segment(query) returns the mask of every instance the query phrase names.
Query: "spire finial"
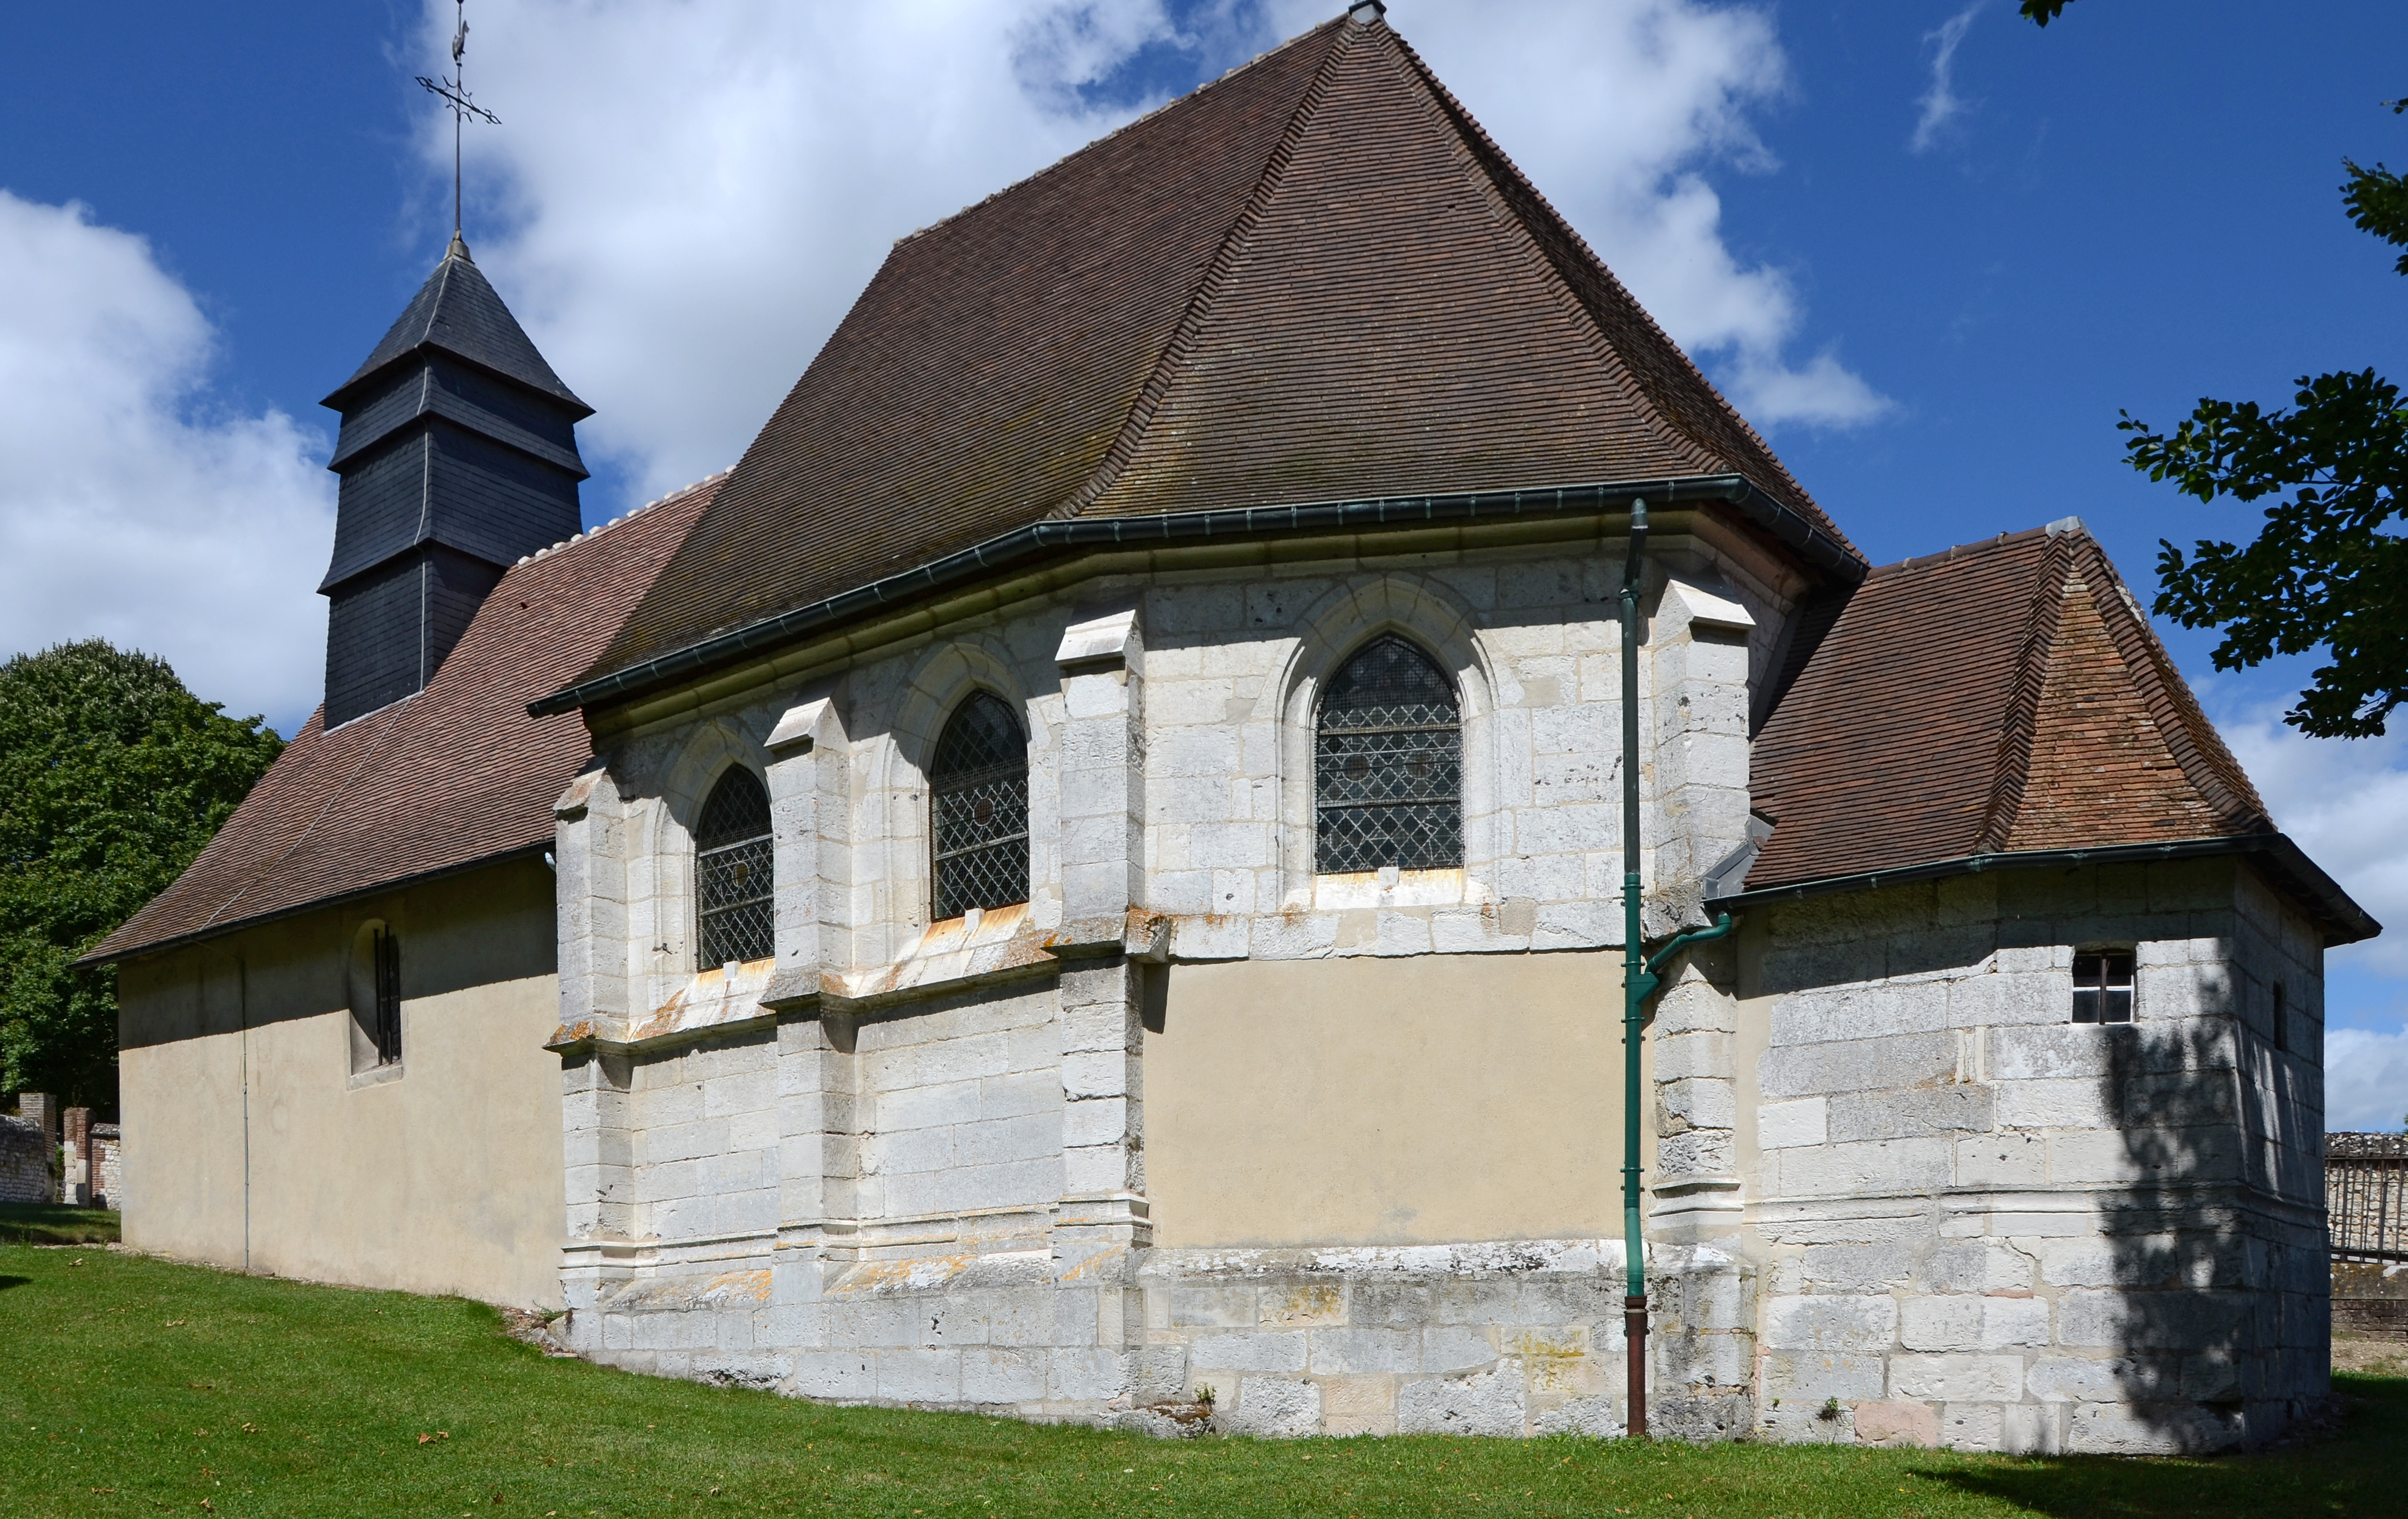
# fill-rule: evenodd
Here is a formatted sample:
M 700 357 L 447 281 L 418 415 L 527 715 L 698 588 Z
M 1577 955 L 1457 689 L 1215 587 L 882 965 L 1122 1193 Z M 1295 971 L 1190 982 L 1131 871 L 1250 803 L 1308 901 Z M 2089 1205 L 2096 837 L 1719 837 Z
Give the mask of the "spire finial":
M 462 237 L 462 133 L 465 120 L 471 115 L 490 124 L 500 125 L 499 117 L 476 104 L 465 89 L 465 50 L 469 30 L 465 20 L 465 0 L 455 0 L 456 24 L 450 50 L 454 72 L 437 79 L 417 76 L 416 82 L 443 100 L 455 118 L 454 225 L 452 248 L 466 258 L 466 249 Z

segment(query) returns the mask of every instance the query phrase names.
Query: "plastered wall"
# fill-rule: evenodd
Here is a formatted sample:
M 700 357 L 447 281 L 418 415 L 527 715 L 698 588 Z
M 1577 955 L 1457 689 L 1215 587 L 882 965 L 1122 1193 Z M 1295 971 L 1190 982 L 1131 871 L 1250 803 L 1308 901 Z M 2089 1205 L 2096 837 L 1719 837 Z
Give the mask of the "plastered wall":
M 1384 1245 L 1617 1236 L 1620 1227 L 1621 1041 L 1619 963 L 1609 953 L 1231 963 L 1169 967 L 1159 1030 L 1148 1032 L 1145 1050 L 1146 1155 L 1157 1244 L 1169 1247 Z
M 120 982 L 126 1240 L 136 1248 L 307 1279 L 467 1296 L 521 1306 L 558 1303 L 562 1210 L 560 1062 L 542 1047 L 557 1021 L 550 874 L 539 860 L 503 865 L 364 902 L 280 922 L 124 966 Z M 398 1070 L 354 1072 L 350 954 L 357 924 L 372 917 L 389 923 L 402 940 L 404 1059 Z

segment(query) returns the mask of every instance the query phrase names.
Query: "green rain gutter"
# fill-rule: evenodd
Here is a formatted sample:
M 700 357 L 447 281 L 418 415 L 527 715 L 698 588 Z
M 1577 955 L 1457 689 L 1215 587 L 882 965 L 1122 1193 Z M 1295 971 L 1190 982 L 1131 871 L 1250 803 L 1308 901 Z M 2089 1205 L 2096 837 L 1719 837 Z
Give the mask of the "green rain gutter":
M 1648 1322 L 1641 1203 L 1641 1127 L 1644 1005 L 1661 983 L 1660 971 L 1678 954 L 1693 945 L 1727 936 L 1734 924 L 1730 913 L 1723 912 L 1712 927 L 1678 935 L 1649 958 L 1643 949 L 1639 714 L 1640 599 L 1643 582 L 1648 523 L 1645 500 L 1634 499 L 1631 508 L 1630 538 L 1620 596 L 1625 965 L 1624 981 L 1625 1054 L 1623 1165 L 1626 1264 L 1627 1436 L 1647 1439 L 1646 1382 Z

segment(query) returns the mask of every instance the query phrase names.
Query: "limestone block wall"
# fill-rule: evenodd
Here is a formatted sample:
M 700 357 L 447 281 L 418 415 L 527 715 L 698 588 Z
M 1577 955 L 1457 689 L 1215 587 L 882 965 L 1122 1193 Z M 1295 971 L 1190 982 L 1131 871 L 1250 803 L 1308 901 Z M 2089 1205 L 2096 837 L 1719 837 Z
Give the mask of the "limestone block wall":
M 55 1199 L 57 1181 L 51 1166 L 57 1149 L 36 1122 L 0 1114 L 0 1202 L 48 1202 Z
M 567 1022 L 594 1008 L 633 1018 L 668 1003 L 701 968 L 695 964 L 690 828 L 718 775 L 739 762 L 769 775 L 780 813 L 780 952 L 817 972 L 867 976 L 909 957 L 930 925 L 924 769 L 945 720 L 973 688 L 996 692 L 1028 731 L 1032 935 L 1133 907 L 1159 920 L 1170 956 L 1196 960 L 1590 949 L 1620 940 L 1618 540 L 1598 525 L 1585 538 L 1517 545 L 1494 534 L 1447 533 L 1443 548 L 1378 554 L 1363 544 L 1263 546 L 1244 564 L 1159 556 L 1152 572 L 1004 598 L 993 611 L 858 635 L 770 688 L 615 736 L 570 810 L 591 820 L 592 855 L 562 877 L 583 905 L 564 920 Z M 1798 586 L 1773 563 L 1737 545 L 1669 534 L 1653 552 L 1642 690 L 1653 932 L 1697 914 L 1696 879 L 1745 835 L 1747 714 L 1752 682 L 1770 663 Z M 1464 725 L 1465 866 L 1403 880 L 1314 874 L 1312 730 L 1319 687 L 1363 640 L 1391 630 L 1421 642 L 1456 680 Z M 1101 655 L 1071 650 L 1065 630 L 1116 627 Z
M 861 1216 L 896 1228 L 908 1221 L 1045 1211 L 1064 1195 L 1066 1090 L 1058 996 L 1050 989 L 990 998 L 965 997 L 860 1020 L 854 1037 L 859 1073 L 860 1169 L 857 1194 Z
M 735 1244 L 767 1245 L 780 1219 L 776 1048 L 772 1035 L 757 1031 L 698 1042 L 634 1063 L 626 1098 L 638 1235 L 717 1251 Z
M 110 1209 L 122 1209 L 123 1157 L 121 1125 L 110 1124 L 93 1125 L 92 1132 L 96 1157 L 95 1166 L 96 1190 L 95 1206 Z
M 1618 1426 L 1620 1279 L 1599 1238 L 1617 1226 L 1618 968 L 1597 952 L 1620 941 L 1618 538 L 1448 529 L 1378 552 L 1365 540 L 1171 553 L 1063 589 L 1028 588 L 788 660 L 773 682 L 602 736 L 600 764 L 560 798 L 558 838 L 570 1337 L 619 1365 L 836 1397 L 1114 1418 L 1214 1385 L 1232 1428 L 1545 1430 Z M 1698 917 L 1694 874 L 1743 837 L 1749 681 L 1770 659 L 1797 584 L 1759 552 L 1666 531 L 1651 579 L 1644 693 L 1647 870 L 1678 872 L 1650 927 Z M 1391 631 L 1421 642 L 1456 680 L 1463 720 L 1465 850 L 1462 868 L 1326 877 L 1313 870 L 1312 731 L 1319 687 L 1363 640 Z M 1030 893 L 1027 904 L 931 924 L 925 769 L 947 718 L 974 688 L 1001 695 L 1028 735 Z M 1703 1433 L 1748 1426 L 1754 1277 L 1733 1252 L 1685 1240 L 1663 1266 L 1656 1361 L 1661 1416 Z M 776 955 L 738 967 L 695 966 L 690 827 L 727 765 L 755 767 L 770 792 L 777 876 Z M 1682 1152 L 1699 1179 L 1735 1188 L 1727 1099 L 1720 1144 Z M 1304 976 L 1310 961 L 1396 966 L 1395 987 Z M 1211 971 L 1244 1007 L 1181 1010 L 1178 988 Z M 1424 1125 L 1385 1144 L 1324 1144 L 1401 1122 L 1408 1089 Z M 1479 1125 L 1487 1164 L 1447 1173 L 1448 1139 Z M 1360 1015 L 1412 1001 L 1412 1015 L 1373 1030 Z M 1243 1036 L 1263 1012 L 1296 1022 Z M 1347 1068 L 1348 1039 L 1379 1046 Z
M 2320 1119 L 2319 1044 L 2272 1053 L 2247 1019 L 2247 980 L 2272 967 L 2296 978 L 2300 1006 L 2321 1007 L 2314 939 L 2240 865 L 2229 860 L 1979 876 L 1774 907 L 1750 924 L 1741 943 L 1742 1146 L 1759 1182 L 1746 1206 L 1747 1244 L 1763 1282 L 1758 1409 L 1767 1432 L 1784 1439 L 1944 1443 L 2011 1450 L 2120 1452 L 2210 1448 L 2269 1438 L 2326 1397 L 2322 1219 L 2314 1184 L 2286 1155 Z M 2135 1023 L 2114 1026 L 2070 1023 L 2072 954 L 2103 946 L 2136 952 Z

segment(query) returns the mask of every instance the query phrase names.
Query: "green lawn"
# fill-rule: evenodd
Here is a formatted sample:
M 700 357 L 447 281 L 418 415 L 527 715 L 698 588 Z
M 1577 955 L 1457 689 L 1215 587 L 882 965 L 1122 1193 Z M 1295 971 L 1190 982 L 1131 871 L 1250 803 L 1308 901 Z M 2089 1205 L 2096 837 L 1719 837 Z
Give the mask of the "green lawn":
M 726 1512 L 909 1516 L 1126 1512 L 1235 1519 L 1254 1515 L 1956 1515 L 2270 1516 L 2408 1513 L 2408 1381 L 2354 1378 L 2345 1433 L 2306 1450 L 2203 1462 L 2016 1459 L 1903 1451 L 1409 1439 L 1261 1442 L 1211 1439 L 1183 1442 L 957 1415 L 824 1408 L 758 1394 L 631 1376 L 541 1354 L 501 1335 L 493 1311 L 464 1301 L 302 1286 L 89 1250 L 0 1247 L 0 1514 L 638 1515 Z
M 120 1214 L 114 1211 L 48 1204 L 0 1203 L 0 1244 L 70 1244 L 115 1241 L 120 1238 Z

